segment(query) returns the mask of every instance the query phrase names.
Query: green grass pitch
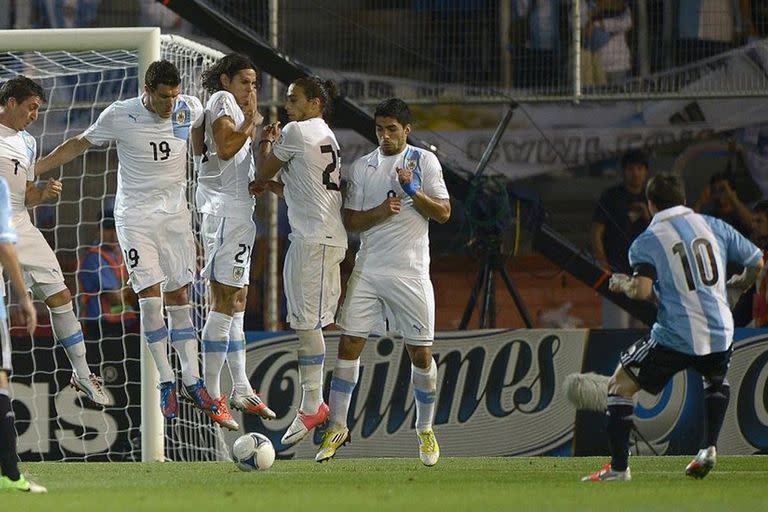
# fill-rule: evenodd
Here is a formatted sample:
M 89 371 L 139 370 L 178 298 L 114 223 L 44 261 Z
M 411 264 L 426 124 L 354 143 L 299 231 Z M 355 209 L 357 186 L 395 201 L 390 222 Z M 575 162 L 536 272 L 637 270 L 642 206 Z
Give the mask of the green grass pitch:
M 277 461 L 269 471 L 244 473 L 230 463 L 24 463 L 21 468 L 50 490 L 47 495 L 1 494 L 0 501 L 3 512 L 52 511 L 191 511 L 299 511 L 303 512 L 388 510 L 407 511 L 524 510 L 687 511 L 765 510 L 767 506 L 765 489 L 768 478 L 768 457 L 720 457 L 714 471 L 704 480 L 692 480 L 683 474 L 689 457 L 638 457 L 631 460 L 632 482 L 580 483 L 580 477 L 600 467 L 607 460 L 593 458 L 444 458 L 433 468 L 423 467 L 417 459 L 338 459 L 320 465 L 312 461 Z

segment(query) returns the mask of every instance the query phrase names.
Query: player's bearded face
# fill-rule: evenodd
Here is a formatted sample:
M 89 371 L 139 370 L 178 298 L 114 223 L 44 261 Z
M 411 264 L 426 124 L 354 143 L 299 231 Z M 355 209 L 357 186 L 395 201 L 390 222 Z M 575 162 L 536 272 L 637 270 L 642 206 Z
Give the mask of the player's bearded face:
M 147 88 L 148 108 L 162 118 L 166 119 L 171 117 L 176 100 L 180 93 L 180 84 L 174 87 L 160 83 L 155 89 Z
M 402 125 L 395 117 L 375 117 L 376 134 L 382 153 L 386 155 L 394 155 L 400 153 L 405 146 L 410 129 L 410 124 Z
M 242 69 L 230 79 L 226 74 L 222 75 L 222 84 L 226 90 L 234 96 L 237 102 L 241 107 L 245 107 L 248 103 L 250 93 L 257 88 L 257 77 L 255 69 Z

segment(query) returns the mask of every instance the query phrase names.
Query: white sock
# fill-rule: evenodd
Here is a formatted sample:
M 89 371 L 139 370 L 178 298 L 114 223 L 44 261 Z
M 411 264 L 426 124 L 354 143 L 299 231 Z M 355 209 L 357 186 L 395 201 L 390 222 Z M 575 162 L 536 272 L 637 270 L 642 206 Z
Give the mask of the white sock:
M 146 341 L 160 375 L 160 383 L 175 381 L 175 376 L 168 359 L 168 333 L 163 316 L 162 303 L 162 298 L 158 297 L 139 298 L 140 315 L 140 319 Z
M 412 372 L 411 379 L 413 384 L 417 410 L 416 421 L 416 429 L 418 433 L 431 429 L 433 420 L 435 407 L 435 400 L 437 377 L 436 363 L 432 360 L 429 369 L 421 369 L 413 365 L 411 367 Z
M 190 313 L 191 309 L 191 305 L 178 305 L 176 306 L 166 306 L 166 310 L 168 314 L 168 325 L 171 343 L 178 356 L 181 367 L 182 379 L 183 384 L 187 386 L 194 384 L 200 379 L 200 374 L 198 356 L 198 344 L 195 329 L 193 326 Z
M 208 315 L 202 332 L 203 356 L 203 369 L 205 381 L 205 385 L 211 397 L 215 400 L 221 396 L 220 385 L 220 373 L 226 357 L 229 341 L 229 334 L 233 317 L 212 310 Z
M 68 358 L 77 376 L 81 378 L 87 378 L 91 373 L 86 358 L 86 350 L 81 327 L 74 314 L 71 302 L 61 306 L 49 308 L 52 328 L 55 338 L 64 348 Z
M 330 386 L 329 398 L 330 416 L 330 421 L 335 424 L 345 426 L 347 425 L 347 420 L 352 394 L 359 378 L 359 372 L 360 358 L 352 360 L 337 359 Z
M 322 330 L 317 328 L 312 330 L 296 330 L 299 339 L 298 360 L 299 371 L 303 394 L 300 410 L 308 414 L 313 414 L 317 412 L 322 401 L 323 367 L 325 352 L 325 345 Z
M 234 312 L 232 319 L 232 323 L 230 328 L 229 343 L 226 357 L 234 389 L 239 393 L 250 395 L 253 391 L 246 370 L 246 358 L 244 332 L 243 328 L 244 312 Z

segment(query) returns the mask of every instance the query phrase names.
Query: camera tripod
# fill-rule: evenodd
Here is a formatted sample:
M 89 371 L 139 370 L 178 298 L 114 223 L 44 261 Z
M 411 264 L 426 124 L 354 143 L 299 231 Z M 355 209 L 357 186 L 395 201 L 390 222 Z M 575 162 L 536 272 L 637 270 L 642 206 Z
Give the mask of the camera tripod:
M 521 317 L 527 328 L 532 328 L 533 324 L 528 309 L 513 282 L 504 264 L 504 257 L 498 244 L 494 243 L 485 250 L 483 265 L 478 272 L 475 283 L 467 303 L 459 326 L 459 330 L 466 330 L 479 298 L 482 296 L 479 314 L 479 328 L 496 328 L 496 286 L 495 277 L 497 273 L 501 276 L 507 290 L 512 298 Z

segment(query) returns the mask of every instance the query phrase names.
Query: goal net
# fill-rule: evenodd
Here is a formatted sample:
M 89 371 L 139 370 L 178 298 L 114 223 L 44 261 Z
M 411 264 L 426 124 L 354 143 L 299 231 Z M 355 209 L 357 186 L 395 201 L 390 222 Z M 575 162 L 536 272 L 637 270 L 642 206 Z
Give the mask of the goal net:
M 116 405 L 102 411 L 67 387 L 72 371 L 61 347 L 54 342 L 45 305 L 38 302 L 40 326 L 31 340 L 15 321 L 13 298 L 10 306 L 14 370 L 11 381 L 19 438 L 18 454 L 25 460 L 142 460 L 142 430 L 142 421 L 161 425 L 153 435 L 163 436 L 164 458 L 171 460 L 215 460 L 228 457 L 221 432 L 209 419 L 188 405 L 180 404 L 180 417 L 172 422 L 158 422 L 156 404 L 142 412 L 141 369 L 142 340 L 139 333 L 138 304 L 130 291 L 124 292 L 122 304 L 108 306 L 109 314 L 98 314 L 87 302 L 101 299 L 100 292 L 110 285 L 101 279 L 99 269 L 85 266 L 85 258 L 108 239 L 109 214 L 115 192 L 117 167 L 115 144 L 102 148 L 95 147 L 53 175 L 64 184 L 60 201 L 38 207 L 32 212 L 33 220 L 54 249 L 84 326 L 89 364 L 103 379 Z M 21 73 L 41 83 L 49 98 L 38 120 L 28 130 L 38 139 L 38 158 L 71 136 L 77 135 L 97 119 L 102 110 L 114 101 L 134 97 L 140 85 L 139 52 L 136 48 L 82 51 L 82 42 L 68 46 L 79 50 L 67 51 L 69 38 L 60 38 L 61 50 L 0 53 L 0 83 Z M 204 103 L 207 98 L 200 85 L 200 73 L 223 54 L 178 36 L 161 36 L 160 56 L 175 63 L 182 75 L 182 92 L 198 96 Z M 193 321 L 200 332 L 206 311 L 205 286 L 198 276 L 190 291 L 194 302 Z M 193 208 L 195 178 L 192 166 L 188 167 L 188 200 Z M 199 225 L 193 209 L 193 226 Z M 15 31 L 22 38 L 25 31 Z

